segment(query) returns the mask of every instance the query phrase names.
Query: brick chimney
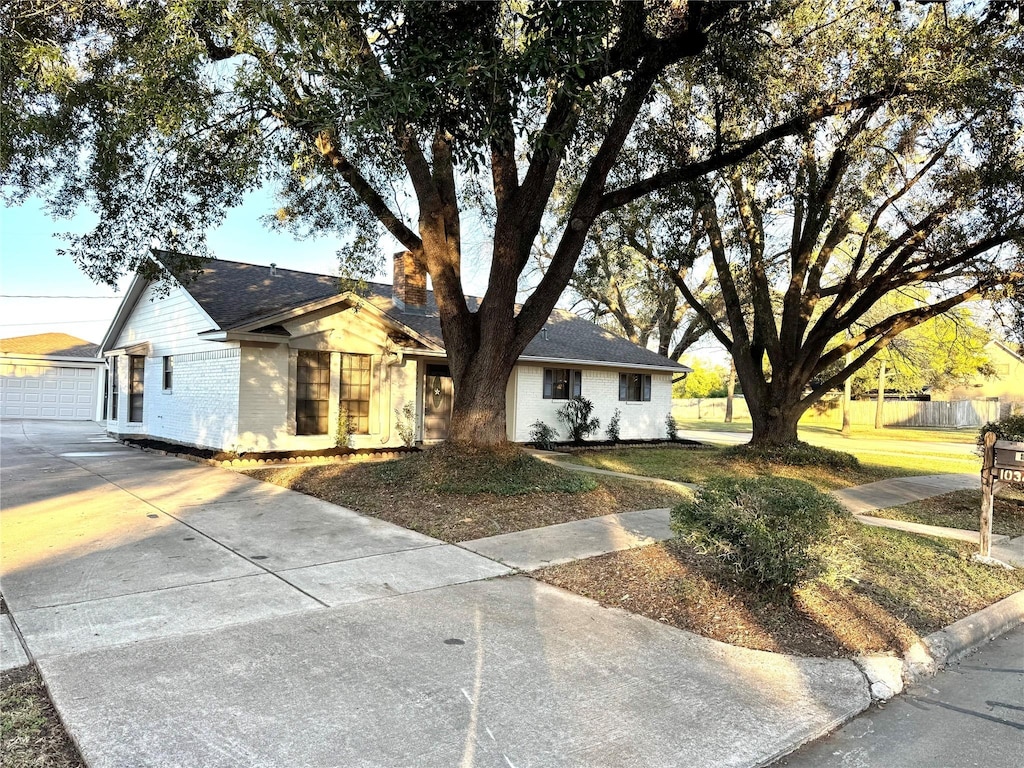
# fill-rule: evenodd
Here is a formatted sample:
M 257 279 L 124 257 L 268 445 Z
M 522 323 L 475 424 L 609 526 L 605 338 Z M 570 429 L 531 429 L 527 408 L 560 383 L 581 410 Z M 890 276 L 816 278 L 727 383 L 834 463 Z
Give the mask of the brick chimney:
M 393 300 L 402 308 L 423 308 L 426 303 L 426 272 L 421 266 L 417 264 L 411 252 L 405 251 L 394 254 Z

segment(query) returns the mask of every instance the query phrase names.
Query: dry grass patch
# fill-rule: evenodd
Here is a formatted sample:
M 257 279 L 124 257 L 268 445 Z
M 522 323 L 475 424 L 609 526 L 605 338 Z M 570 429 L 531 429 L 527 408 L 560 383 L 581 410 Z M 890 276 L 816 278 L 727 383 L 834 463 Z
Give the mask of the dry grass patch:
M 685 498 L 684 492 L 660 485 L 587 475 L 547 464 L 516 450 L 499 454 L 464 455 L 437 448 L 408 458 L 376 464 L 270 468 L 248 471 L 250 476 L 329 501 L 448 542 L 457 542 L 625 511 L 673 506 Z
M 85 766 L 75 746 L 61 724 L 34 667 L 24 667 L 0 674 L 0 764 L 7 768 L 84 768 Z
M 539 579 L 593 599 L 606 606 L 622 608 L 727 643 L 755 649 L 815 656 L 847 656 L 865 652 L 904 651 L 920 638 L 1024 588 L 1024 571 L 1008 572 L 971 563 L 972 544 L 927 538 L 877 528 L 857 527 L 844 545 L 847 556 L 856 563 L 856 576 L 838 585 L 817 581 L 785 593 L 757 591 L 716 558 L 697 553 L 678 542 L 667 542 L 548 568 L 532 573 Z
M 978 531 L 980 523 L 981 488 L 953 492 L 897 507 L 870 512 L 871 516 L 946 527 Z M 993 523 L 993 533 L 1012 537 L 1024 536 L 1024 491 L 1013 488 L 1005 488 L 994 498 Z

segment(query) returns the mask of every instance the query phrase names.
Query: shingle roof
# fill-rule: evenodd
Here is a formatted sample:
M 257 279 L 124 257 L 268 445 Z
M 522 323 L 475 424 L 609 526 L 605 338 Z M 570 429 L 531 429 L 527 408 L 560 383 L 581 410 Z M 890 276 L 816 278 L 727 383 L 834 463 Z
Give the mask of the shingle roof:
M 0 353 L 40 355 L 46 355 L 64 357 L 96 357 L 100 346 L 65 333 L 44 333 L 0 339 Z
M 338 278 L 277 267 L 273 275 L 270 267 L 223 260 L 212 260 L 204 266 L 202 274 L 185 287 L 222 330 L 232 330 L 338 294 L 340 290 Z M 639 366 L 655 366 L 688 371 L 685 366 L 613 334 L 570 312 L 555 309 L 542 333 L 532 340 L 523 353 L 524 357 L 573 361 L 591 361 Z M 439 348 L 444 349 L 438 309 L 432 292 L 428 291 L 426 307 L 410 310 L 403 309 L 392 301 L 392 288 L 389 284 L 368 283 L 363 298 L 397 323 L 405 326 Z M 469 296 L 471 308 L 479 301 Z

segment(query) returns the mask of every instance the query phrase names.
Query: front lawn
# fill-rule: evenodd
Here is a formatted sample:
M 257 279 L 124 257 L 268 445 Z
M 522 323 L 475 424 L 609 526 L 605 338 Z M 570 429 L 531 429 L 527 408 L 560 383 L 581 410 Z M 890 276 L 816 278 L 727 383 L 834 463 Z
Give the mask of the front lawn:
M 683 482 L 698 483 L 722 476 L 749 477 L 769 475 L 803 480 L 822 490 L 831 490 L 864 484 L 892 477 L 910 476 L 942 471 L 934 466 L 922 467 L 920 459 L 907 458 L 904 462 L 894 462 L 895 466 L 862 463 L 859 469 L 836 469 L 819 466 L 798 466 L 741 459 L 731 454 L 728 448 L 720 448 L 698 451 L 685 451 L 662 449 L 627 449 L 576 453 L 571 459 L 593 467 Z M 958 469 L 950 471 L 969 471 Z
M 26 666 L 0 674 L 0 764 L 6 768 L 86 768 L 74 744 L 63 728 L 34 667 Z
M 373 464 L 326 465 L 255 469 L 247 474 L 449 542 L 461 541 L 620 512 L 674 506 L 687 496 L 684 491 L 664 486 L 575 472 L 545 463 L 516 450 L 503 454 L 463 455 L 437 448 L 399 460 Z
M 905 651 L 918 639 L 1024 588 L 1024 569 L 1010 572 L 970 562 L 975 545 L 911 535 L 886 529 L 855 526 L 842 546 L 844 555 L 857 563 L 853 576 L 832 587 L 818 580 L 782 596 L 753 589 L 727 566 L 710 555 L 701 555 L 677 540 L 560 565 L 533 572 L 534 577 L 598 601 L 605 606 L 621 608 L 736 646 L 814 656 L 848 656 L 866 652 Z
M 974 531 L 979 530 L 980 518 L 981 488 L 953 492 L 897 507 L 870 512 L 871 516 Z M 1015 537 L 1024 536 L 1024 491 L 1006 487 L 994 498 L 993 533 Z

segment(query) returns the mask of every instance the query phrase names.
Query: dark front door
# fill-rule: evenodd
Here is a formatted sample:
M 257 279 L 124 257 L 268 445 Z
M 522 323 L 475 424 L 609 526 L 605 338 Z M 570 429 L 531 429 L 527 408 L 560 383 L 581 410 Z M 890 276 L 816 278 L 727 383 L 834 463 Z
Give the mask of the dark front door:
M 445 440 L 448 436 L 453 400 L 453 383 L 448 366 L 439 365 L 427 365 L 424 387 L 423 427 L 424 440 Z

